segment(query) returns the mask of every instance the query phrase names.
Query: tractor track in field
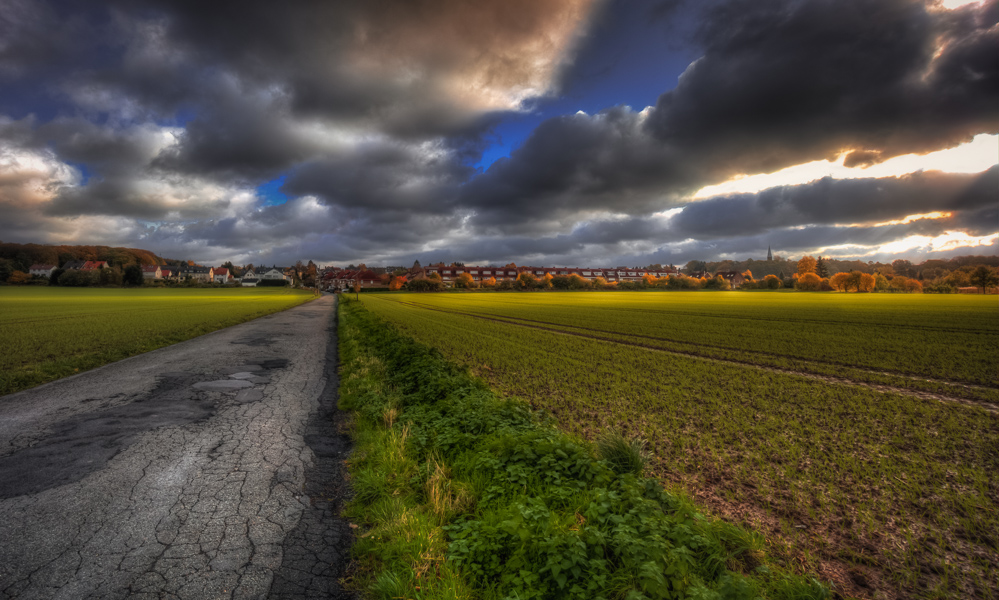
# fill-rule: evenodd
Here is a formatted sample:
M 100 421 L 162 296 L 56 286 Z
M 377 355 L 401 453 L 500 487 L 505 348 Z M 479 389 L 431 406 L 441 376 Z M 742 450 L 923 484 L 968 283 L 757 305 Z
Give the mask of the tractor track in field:
M 812 373 L 733 359 L 706 356 L 698 353 L 667 349 L 652 345 L 611 338 L 588 333 L 568 331 L 556 327 L 570 327 L 592 331 L 603 332 L 603 330 L 592 329 L 513 317 L 494 317 L 476 313 L 443 309 L 415 303 L 396 300 L 387 300 L 401 305 L 448 314 L 455 314 L 495 322 L 544 331 L 552 333 L 610 343 L 674 355 L 698 359 L 715 363 L 755 368 L 761 370 L 846 386 L 862 388 L 926 400 L 931 400 L 980 408 L 990 413 L 999 415 L 999 405 L 983 400 L 973 400 L 951 395 L 856 380 L 850 378 Z M 989 390 L 994 388 L 960 382 L 954 382 L 880 371 L 860 367 L 800 359 L 792 359 L 837 367 L 841 366 L 869 372 L 873 374 L 886 375 L 917 381 L 921 381 Z M 632 337 L 641 337 L 665 341 L 673 341 L 635 334 L 620 334 Z M 724 349 L 720 347 L 694 343 L 706 347 Z

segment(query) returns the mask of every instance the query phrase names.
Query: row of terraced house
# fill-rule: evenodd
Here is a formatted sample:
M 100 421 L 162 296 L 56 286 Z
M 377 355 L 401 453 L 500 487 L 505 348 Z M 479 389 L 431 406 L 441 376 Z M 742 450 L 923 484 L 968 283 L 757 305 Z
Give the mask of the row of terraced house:
M 439 263 L 422 267 L 416 264 L 405 273 L 407 280 L 423 279 L 435 273 L 446 286 L 450 286 L 464 273 L 468 273 L 475 282 L 481 282 L 494 279 L 498 282 L 505 279 L 514 280 L 522 273 L 529 273 L 539 279 L 549 274 L 554 277 L 576 275 L 591 281 L 602 277 L 606 282 L 641 281 L 648 275 L 656 277 L 675 276 L 681 272 L 672 266 L 657 270 L 623 267 L 609 268 L 546 267 L 530 266 L 473 266 L 447 265 Z M 321 277 L 321 287 L 330 290 L 341 290 L 352 289 L 355 283 L 359 283 L 361 288 L 376 288 L 387 287 L 391 278 L 385 269 L 331 269 L 325 269 Z M 395 269 L 388 269 L 389 273 Z

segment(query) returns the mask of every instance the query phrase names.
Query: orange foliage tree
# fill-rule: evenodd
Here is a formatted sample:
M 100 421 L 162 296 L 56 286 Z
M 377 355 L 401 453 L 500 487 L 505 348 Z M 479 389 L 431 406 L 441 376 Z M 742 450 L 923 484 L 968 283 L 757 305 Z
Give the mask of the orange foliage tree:
M 389 290 L 397 291 L 401 289 L 407 282 L 407 277 L 403 275 L 393 277 L 389 285 Z
M 795 288 L 804 291 L 820 291 L 822 287 L 822 278 L 812 272 L 800 275 L 795 282 Z
M 816 273 L 817 261 L 814 257 L 806 255 L 799 260 L 797 264 L 797 272 L 799 276 L 809 273 Z
M 832 276 L 829 281 L 831 287 L 838 291 L 847 291 L 847 283 L 850 278 L 850 274 L 846 272 L 841 272 Z
M 15 270 L 10 276 L 7 281 L 10 284 L 14 285 L 18 285 L 26 283 L 32 280 L 32 276 L 29 274 L 21 271 Z
M 463 288 L 468 289 L 473 289 L 479 286 L 475 280 L 468 272 L 464 272 L 460 274 L 455 282 L 455 287 Z
M 481 286 L 485 288 L 492 288 L 496 286 L 497 282 L 495 278 L 496 277 L 490 277 L 489 279 L 482 281 Z

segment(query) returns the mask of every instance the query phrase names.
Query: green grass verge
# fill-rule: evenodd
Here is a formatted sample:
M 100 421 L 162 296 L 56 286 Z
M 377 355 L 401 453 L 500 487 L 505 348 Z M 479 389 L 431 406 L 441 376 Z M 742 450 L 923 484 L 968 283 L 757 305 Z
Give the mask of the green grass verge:
M 181 341 L 298 305 L 313 298 L 313 293 L 299 290 L 250 288 L 210 289 L 185 288 L 181 289 L 100 289 L 94 288 L 0 287 L 0 395 L 8 394 Z
M 523 402 L 497 395 L 483 382 L 435 351 L 404 336 L 356 302 L 345 298 L 340 304 L 341 407 L 354 413 L 355 453 L 349 463 L 355 496 L 345 513 L 365 526 L 353 549 L 360 566 L 355 583 L 374 598 L 586 599 L 759 598 L 827 598 L 830 590 L 812 578 L 790 574 L 775 566 L 765 553 L 760 535 L 706 516 L 688 498 L 666 492 L 655 480 L 634 475 L 643 457 L 640 446 L 603 439 L 603 461 L 595 446 L 557 431 L 553 423 L 541 420 Z

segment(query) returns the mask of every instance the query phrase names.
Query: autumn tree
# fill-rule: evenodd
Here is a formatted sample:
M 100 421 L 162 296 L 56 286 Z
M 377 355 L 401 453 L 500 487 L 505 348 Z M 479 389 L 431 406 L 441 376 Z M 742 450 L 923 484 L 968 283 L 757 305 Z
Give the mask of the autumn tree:
M 820 291 L 822 287 L 822 279 L 816 273 L 805 273 L 797 278 L 795 282 L 795 288 L 802 291 Z
M 523 272 L 518 275 L 517 280 L 518 286 L 522 289 L 533 289 L 538 286 L 538 281 L 536 277 L 531 273 L 527 272 Z
M 490 277 L 489 279 L 482 281 L 481 286 L 485 288 L 492 288 L 496 287 L 497 283 L 495 277 Z
M 782 282 L 780 278 L 772 274 L 770 274 L 764 277 L 763 281 L 767 289 L 778 289 L 782 286 Z
M 831 287 L 838 291 L 847 291 L 848 280 L 850 279 L 850 274 L 846 272 L 840 272 L 832 277 L 829 282 Z
M 403 286 L 407 283 L 407 279 L 405 275 L 400 275 L 392 278 L 388 288 L 393 291 L 397 291 L 403 288 Z
M 872 292 L 875 290 L 876 281 L 874 275 L 867 273 L 863 273 L 855 271 L 851 273 L 851 281 L 853 281 L 857 292 L 863 292 L 867 293 Z M 854 273 L 858 274 L 854 282 Z
M 742 273 L 744 280 L 749 281 L 753 281 L 753 275 L 751 271 L 752 270 L 747 269 L 746 271 Z
M 817 261 L 813 256 L 806 255 L 799 260 L 797 264 L 797 272 L 799 276 L 809 273 L 816 273 Z
M 980 265 L 969 275 L 969 282 L 977 287 L 981 288 L 983 295 L 990 288 L 999 286 L 999 274 L 997 274 L 996 268 L 985 265 Z
M 27 283 L 31 281 L 32 277 L 31 275 L 22 271 L 16 270 L 12 272 L 6 282 L 13 285 L 19 285 Z
M 470 289 L 478 288 L 478 284 L 470 274 L 466 272 L 462 272 L 457 278 L 454 285 L 459 288 Z

